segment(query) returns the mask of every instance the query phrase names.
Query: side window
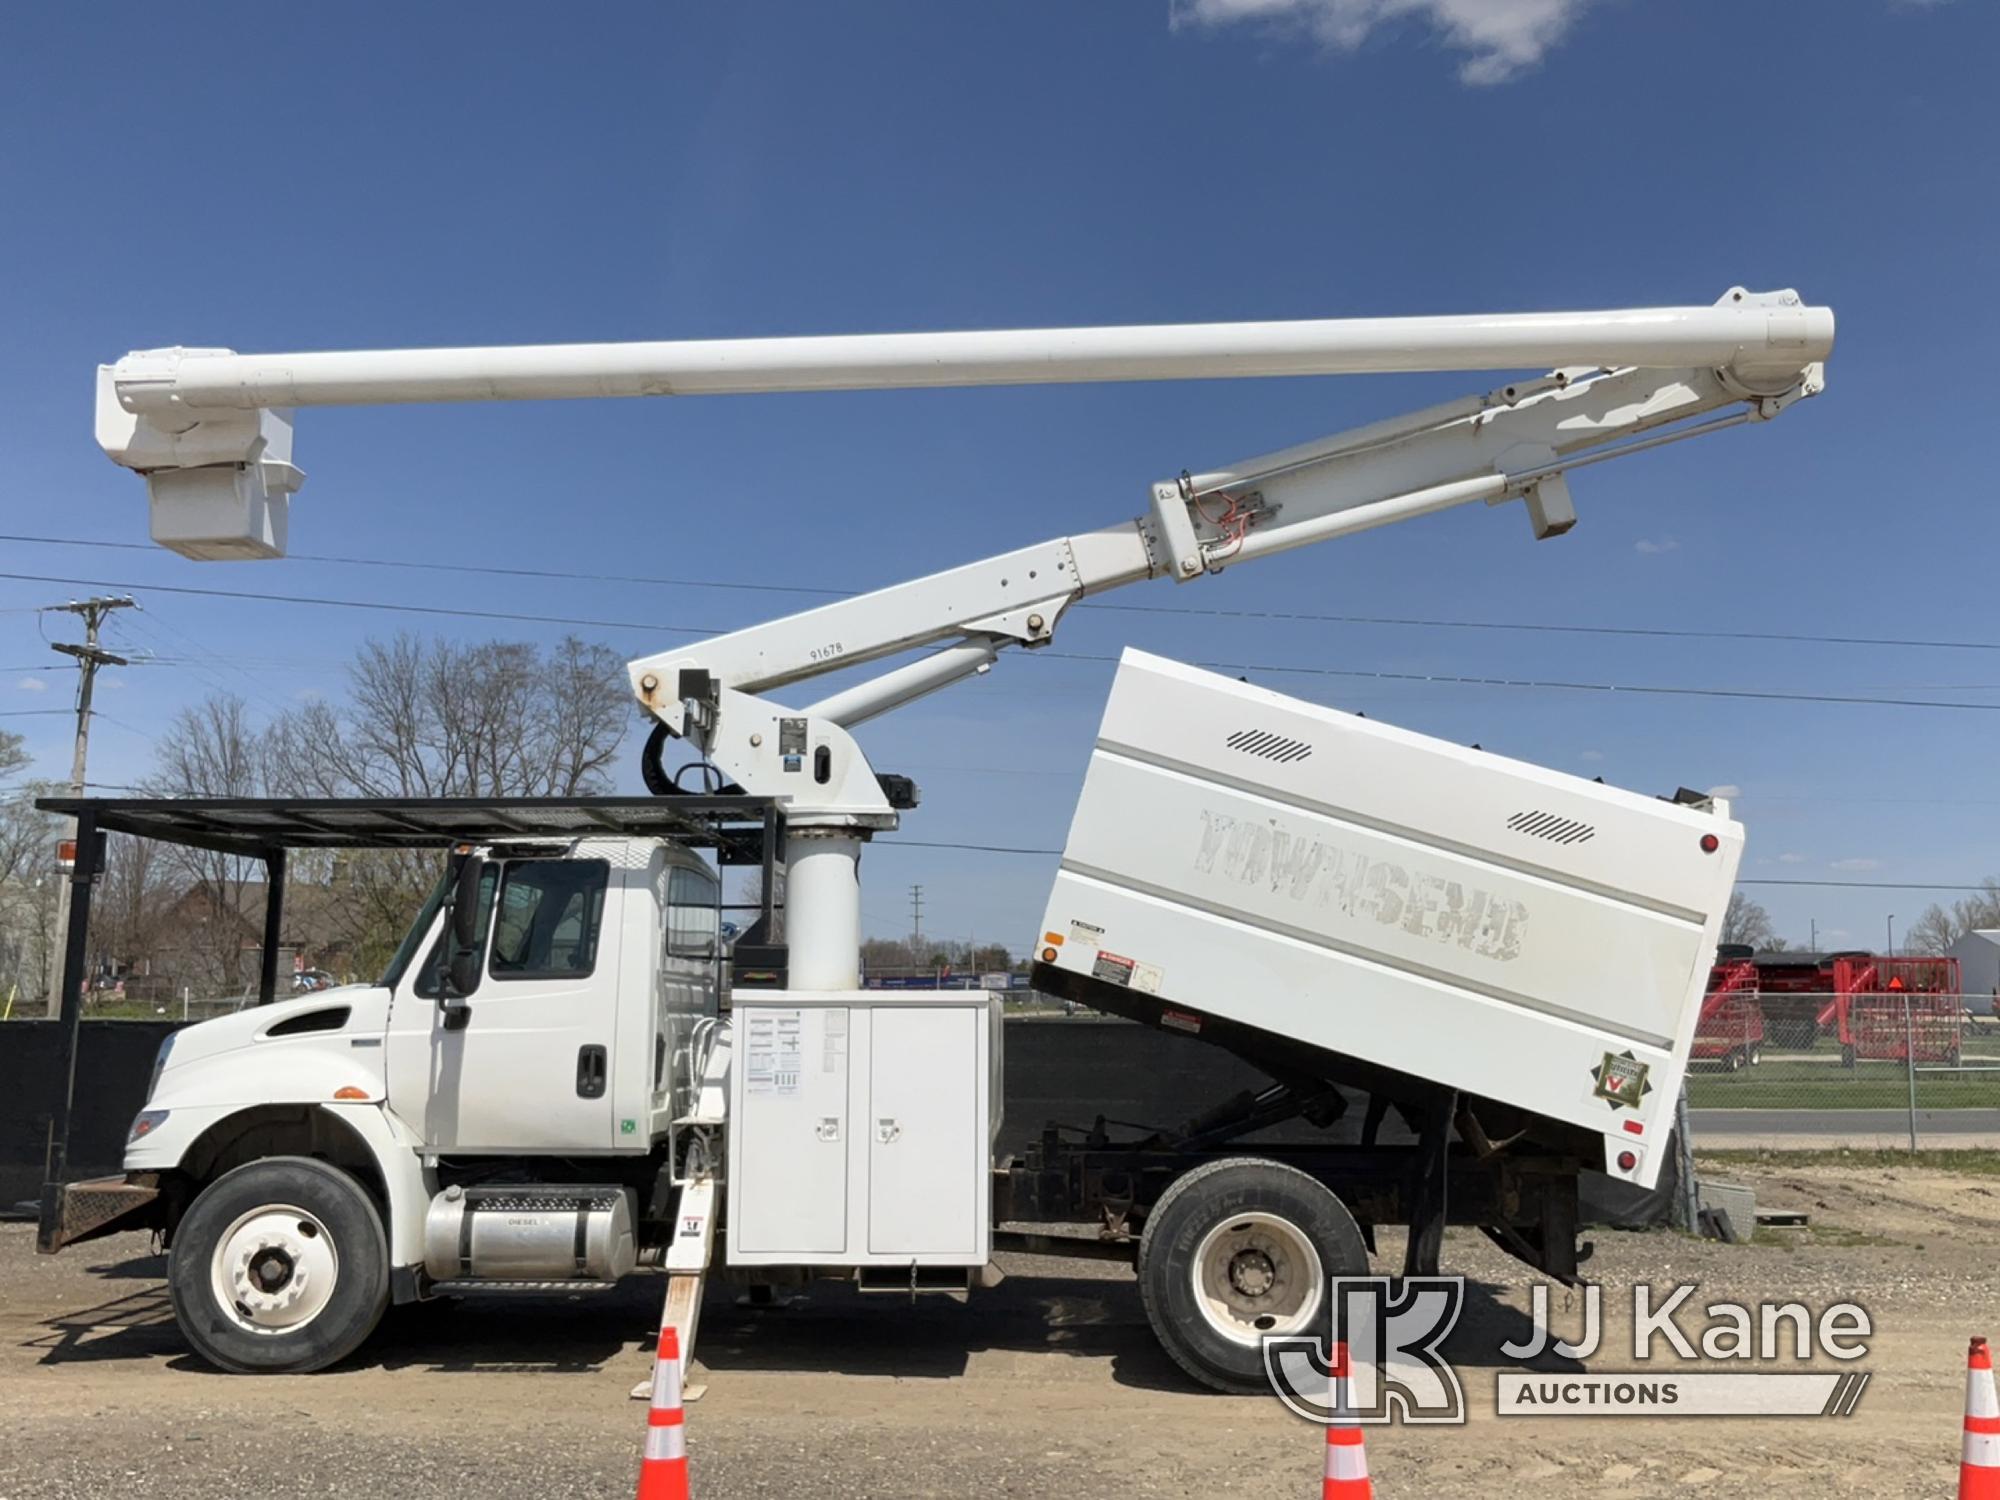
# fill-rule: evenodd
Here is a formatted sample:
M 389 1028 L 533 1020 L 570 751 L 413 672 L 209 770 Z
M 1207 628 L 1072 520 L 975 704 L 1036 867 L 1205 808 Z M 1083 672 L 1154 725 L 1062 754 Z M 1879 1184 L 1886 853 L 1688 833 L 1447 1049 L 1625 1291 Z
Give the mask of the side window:
M 494 917 L 489 971 L 496 980 L 586 977 L 594 970 L 605 894 L 608 882 L 608 863 L 601 860 L 521 860 L 507 864 Z
M 440 996 L 439 977 L 449 936 L 448 925 L 431 946 L 416 977 L 413 991 L 421 998 L 435 1000 Z M 482 872 L 478 898 L 479 915 L 475 948 L 483 953 L 488 939 L 492 913 L 494 890 L 500 874 L 494 863 L 489 861 Z
M 715 879 L 704 872 L 678 867 L 671 869 L 669 877 L 666 944 L 668 956 L 695 959 L 713 959 L 719 951 L 719 886 Z

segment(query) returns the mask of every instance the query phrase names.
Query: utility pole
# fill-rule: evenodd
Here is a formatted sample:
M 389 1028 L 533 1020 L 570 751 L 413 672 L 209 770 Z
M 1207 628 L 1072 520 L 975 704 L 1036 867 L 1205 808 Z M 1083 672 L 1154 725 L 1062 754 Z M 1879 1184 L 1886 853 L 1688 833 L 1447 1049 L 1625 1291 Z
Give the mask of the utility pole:
M 101 665 L 129 665 L 127 659 L 102 649 L 99 643 L 100 624 L 113 610 L 136 607 L 134 598 L 102 596 L 45 607 L 45 612 L 65 612 L 83 617 L 87 637 L 83 644 L 49 643 L 56 652 L 78 659 L 80 676 L 77 698 L 77 722 L 70 787 L 72 797 L 81 797 L 85 793 L 87 748 L 95 675 Z M 67 931 L 71 892 L 71 879 L 59 878 L 55 942 L 63 945 Z M 45 1012 L 52 1020 L 61 1016 L 62 965 L 53 965 Z M 69 823 L 69 840 L 73 846 L 78 831 L 74 818 Z
M 922 919 L 923 885 L 914 883 L 910 888 L 912 919 L 912 950 L 913 958 L 920 962 L 919 952 L 922 938 Z
M 1817 938 L 1817 927 L 1816 918 L 1809 918 L 1810 934 L 1808 952 L 1815 953 L 1819 952 Z
M 1886 921 L 1887 944 L 1887 956 L 1894 957 L 1895 949 L 1893 934 L 1894 914 L 1889 914 Z

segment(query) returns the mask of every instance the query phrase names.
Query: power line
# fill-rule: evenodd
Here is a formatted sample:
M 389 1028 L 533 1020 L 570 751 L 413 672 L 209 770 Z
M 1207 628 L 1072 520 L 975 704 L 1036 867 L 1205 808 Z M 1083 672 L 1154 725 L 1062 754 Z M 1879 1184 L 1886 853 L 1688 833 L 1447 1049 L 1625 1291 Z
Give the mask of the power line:
M 2000 712 L 2000 704 L 1941 700 L 1889 698 L 1834 694 L 1792 693 L 1782 691 L 1601 683 L 1560 680 L 1493 678 L 1447 674 L 1199 661 L 1191 664 L 1219 672 L 1296 674 L 1359 679 L 1592 692 L 1879 706 L 1934 708 Z M 1117 664 L 1118 656 L 1043 651 L 1035 654 L 1045 658 Z
M 1089 607 L 1110 611 L 1176 614 L 1282 621 L 1468 630 L 1488 630 L 1694 640 L 1728 640 L 1937 649 L 2000 651 L 2000 642 L 1752 631 L 1463 620 L 1433 618 L 1351 615 L 1125 604 L 1101 604 Z
M 1979 892 L 1987 889 L 1986 885 L 1943 882 L 1884 882 L 1757 878 L 1740 880 L 1736 884 L 1757 886 Z M 1058 848 L 995 845 L 953 841 L 932 841 L 898 838 L 873 841 L 872 848 L 910 847 L 1029 856 L 1056 856 L 1064 852 Z
M 386 612 L 615 629 L 633 629 L 702 636 L 720 633 L 714 629 L 659 624 L 652 622 L 622 621 L 344 599 L 316 596 L 225 590 L 151 583 L 131 584 L 64 577 L 0 572 L 0 579 L 99 588 L 136 588 L 156 593 Z
M 1368 680 L 1723 699 L 2000 712 L 2000 703 L 1661 685 L 1483 677 L 1465 675 L 1217 662 L 1194 663 L 1216 671 L 1298 674 Z M 393 603 L 153 584 L 134 584 L 1 572 L 0 579 L 91 587 L 144 588 L 156 592 L 260 602 L 599 628 L 644 630 L 704 637 L 722 633 L 718 628 Z M 1119 658 L 1110 655 L 1041 651 L 1036 658 L 1115 664 Z
M 859 591 L 769 583 L 688 579 L 641 575 L 604 574 L 575 571 L 299 553 L 287 553 L 289 560 L 312 563 L 566 581 L 607 582 L 669 587 L 693 587 L 754 592 L 814 595 L 829 597 L 848 597 Z M 154 544 L 6 534 L 0 534 L 0 542 L 116 549 L 153 553 L 159 550 Z
M 1924 882 L 1873 882 L 1797 879 L 1793 880 L 1757 878 L 1737 881 L 1742 885 L 1861 889 L 1981 892 L 1988 888 L 1984 885 Z
M 1810 633 L 1479 620 L 1256 610 L 1173 605 L 1081 603 L 1077 609 L 1179 616 L 1435 629 L 1518 632 L 1711 641 L 1725 640 L 1921 649 L 2000 651 L 2000 641 L 1987 641 Z M 833 598 L 855 597 L 860 591 L 783 584 L 467 564 L 300 553 L 292 553 L 292 561 L 337 565 L 538 579 L 806 595 Z M 151 544 L 0 533 L 1 542 L 155 552 Z M 557 623 L 600 624 L 589 620 Z M 630 626 L 669 629 L 678 627 Z

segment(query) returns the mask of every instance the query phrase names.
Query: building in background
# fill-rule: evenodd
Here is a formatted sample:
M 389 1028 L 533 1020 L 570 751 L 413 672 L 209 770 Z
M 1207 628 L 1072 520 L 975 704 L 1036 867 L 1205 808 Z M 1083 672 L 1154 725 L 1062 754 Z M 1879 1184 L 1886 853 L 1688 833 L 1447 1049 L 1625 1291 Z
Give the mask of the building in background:
M 2000 928 L 1982 928 L 1968 932 L 1947 950 L 1947 955 L 1959 961 L 1967 1009 L 1976 1015 L 1994 1013 L 1996 995 L 2000 995 Z

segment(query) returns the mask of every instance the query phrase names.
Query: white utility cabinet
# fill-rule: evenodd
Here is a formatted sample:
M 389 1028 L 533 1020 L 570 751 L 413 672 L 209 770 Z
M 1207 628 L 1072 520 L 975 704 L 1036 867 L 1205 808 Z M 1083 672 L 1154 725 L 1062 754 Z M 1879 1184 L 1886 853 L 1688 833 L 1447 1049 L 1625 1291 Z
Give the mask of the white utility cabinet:
M 726 1257 L 734 1265 L 977 1266 L 990 1258 L 990 1157 L 998 1123 L 999 1000 L 985 991 L 740 991 L 733 1001 Z

